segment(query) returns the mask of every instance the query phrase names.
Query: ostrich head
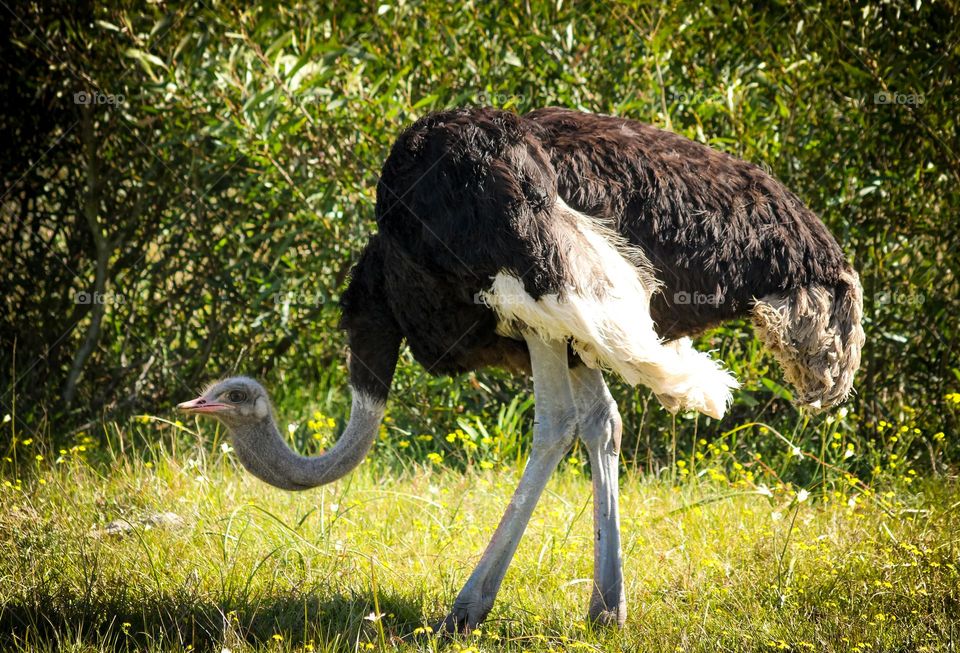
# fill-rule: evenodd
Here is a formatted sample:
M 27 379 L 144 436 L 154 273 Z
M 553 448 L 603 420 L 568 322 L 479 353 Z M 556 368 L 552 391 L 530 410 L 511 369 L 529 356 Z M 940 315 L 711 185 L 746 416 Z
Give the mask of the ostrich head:
M 272 419 L 270 402 L 265 389 L 255 380 L 244 377 L 232 377 L 211 385 L 196 399 L 178 404 L 178 409 L 188 413 L 209 415 L 221 422 L 230 429 L 248 423 Z
M 190 414 L 209 415 L 224 424 L 232 436 L 235 451 L 242 464 L 253 474 L 267 483 L 286 490 L 303 490 L 334 481 L 352 470 L 363 460 L 375 439 L 384 410 L 384 403 L 358 392 L 354 392 L 350 421 L 334 447 L 324 454 L 314 457 L 302 456 L 292 450 L 281 436 L 273 416 L 273 410 L 266 390 L 254 380 L 244 377 L 233 377 L 215 383 L 208 387 L 198 398 L 178 404 L 179 409 Z

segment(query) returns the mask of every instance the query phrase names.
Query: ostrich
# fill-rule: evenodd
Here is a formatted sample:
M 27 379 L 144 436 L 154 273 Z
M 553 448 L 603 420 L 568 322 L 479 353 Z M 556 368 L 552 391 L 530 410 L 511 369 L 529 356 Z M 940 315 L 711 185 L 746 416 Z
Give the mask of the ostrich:
M 618 510 L 618 462 L 622 420 L 601 372 L 612 371 L 631 384 L 647 385 L 667 410 L 695 410 L 720 420 L 738 383 L 716 360 L 692 347 L 689 337 L 731 318 L 751 317 L 758 337 L 780 363 L 797 404 L 825 410 L 849 396 L 863 343 L 862 294 L 858 276 L 822 222 L 779 182 L 758 167 L 672 133 L 627 119 L 547 107 L 522 116 L 482 107 L 444 111 L 421 118 L 400 135 L 385 162 L 377 189 L 376 216 L 379 229 L 363 250 L 342 300 L 342 326 L 348 334 L 352 411 L 346 429 L 332 449 L 317 457 L 303 457 L 291 450 L 277 431 L 266 391 L 254 380 L 238 377 L 220 381 L 180 409 L 217 417 L 231 431 L 238 460 L 258 478 L 286 490 L 303 490 L 340 479 L 364 459 L 377 435 L 402 342 L 430 373 L 455 374 L 489 365 L 532 373 L 535 404 L 533 446 L 515 493 L 491 540 L 441 627 L 468 632 L 486 617 L 547 479 L 578 436 L 588 450 L 594 493 L 594 585 L 588 613 L 593 622 L 623 625 L 626 616 Z

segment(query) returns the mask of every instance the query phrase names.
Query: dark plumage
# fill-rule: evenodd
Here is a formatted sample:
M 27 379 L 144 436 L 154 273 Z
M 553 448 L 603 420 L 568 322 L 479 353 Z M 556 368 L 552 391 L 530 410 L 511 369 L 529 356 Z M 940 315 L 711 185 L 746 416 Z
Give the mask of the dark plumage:
M 416 359 L 432 373 L 457 373 L 487 365 L 526 368 L 523 340 L 498 336 L 496 313 L 475 299 L 497 273 L 506 269 L 520 278 L 534 299 L 584 281 L 570 277 L 562 229 L 553 211 L 556 197 L 619 234 L 646 256 L 662 289 L 652 297 L 650 309 L 658 334 L 667 340 L 693 335 L 724 320 L 751 315 L 757 299 L 818 285 L 837 293 L 838 299 L 857 292 L 855 275 L 823 223 L 778 181 L 760 168 L 675 134 L 636 121 L 557 108 L 540 109 L 524 116 L 488 108 L 445 110 L 420 119 L 400 135 L 384 165 L 377 191 L 377 220 L 381 234 L 368 245 L 343 302 L 345 326 L 369 312 L 404 336 Z M 839 336 L 844 341 L 857 341 L 858 315 Z M 815 404 L 818 391 L 799 391 L 799 400 Z M 846 355 L 859 363 L 859 345 Z M 355 355 L 369 356 L 351 345 Z

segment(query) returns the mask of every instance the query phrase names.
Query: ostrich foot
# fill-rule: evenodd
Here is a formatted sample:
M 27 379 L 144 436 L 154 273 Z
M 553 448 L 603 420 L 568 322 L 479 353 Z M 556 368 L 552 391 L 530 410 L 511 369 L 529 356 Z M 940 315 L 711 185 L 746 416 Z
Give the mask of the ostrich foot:
M 439 633 L 452 634 L 468 634 L 479 626 L 492 608 L 493 599 L 485 601 L 480 597 L 468 599 L 457 599 L 449 614 L 440 622 L 435 630 Z
M 615 626 L 621 628 L 625 625 L 626 613 L 625 607 L 610 609 L 606 609 L 601 606 L 597 606 L 591 605 L 588 614 L 588 620 L 596 626 L 605 627 Z

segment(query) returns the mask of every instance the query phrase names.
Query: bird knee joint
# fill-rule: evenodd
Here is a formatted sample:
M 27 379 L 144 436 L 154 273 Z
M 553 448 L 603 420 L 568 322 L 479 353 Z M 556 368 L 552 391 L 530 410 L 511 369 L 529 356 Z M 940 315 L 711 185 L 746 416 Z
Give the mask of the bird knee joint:
M 581 416 L 579 425 L 581 438 L 588 447 L 598 447 L 611 449 L 613 453 L 619 453 L 621 440 L 622 426 L 622 420 L 615 404 L 599 404 L 587 414 Z

